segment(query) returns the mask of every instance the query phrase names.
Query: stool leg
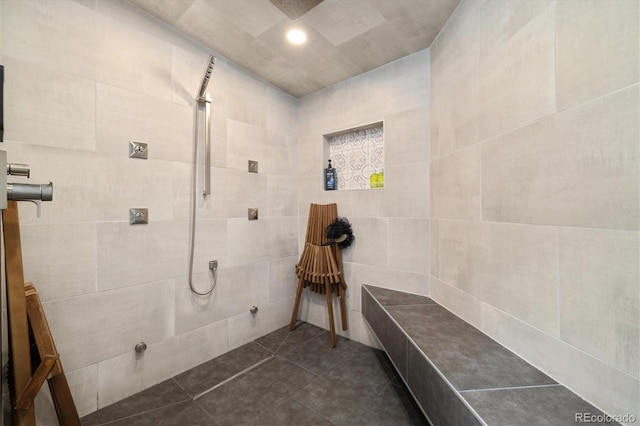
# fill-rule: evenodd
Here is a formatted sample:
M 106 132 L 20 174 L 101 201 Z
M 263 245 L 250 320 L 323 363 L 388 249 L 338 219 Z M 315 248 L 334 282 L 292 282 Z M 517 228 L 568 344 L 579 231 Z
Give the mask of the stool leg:
M 330 286 L 331 284 L 327 282 L 325 285 L 325 291 L 327 300 L 328 314 L 329 318 L 330 334 L 331 347 L 336 347 L 336 337 L 334 320 L 333 309 L 332 298 L 332 294 Z
M 301 297 L 302 292 L 303 288 L 303 275 L 301 275 L 299 279 L 293 310 L 290 325 L 290 330 L 292 331 L 295 329 Z
M 345 299 L 345 289 L 342 284 L 344 282 L 341 276 L 341 282 L 337 284 L 340 303 L 341 315 L 342 326 L 342 330 L 347 330 L 347 315 Z

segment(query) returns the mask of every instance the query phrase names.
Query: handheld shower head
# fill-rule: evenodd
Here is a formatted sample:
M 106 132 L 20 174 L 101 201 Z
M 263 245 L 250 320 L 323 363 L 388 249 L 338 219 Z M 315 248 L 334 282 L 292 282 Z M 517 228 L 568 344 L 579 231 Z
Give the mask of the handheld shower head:
M 198 95 L 197 100 L 203 100 L 206 89 L 214 67 L 216 58 L 214 56 L 210 56 L 208 64 L 203 76 L 200 88 Z

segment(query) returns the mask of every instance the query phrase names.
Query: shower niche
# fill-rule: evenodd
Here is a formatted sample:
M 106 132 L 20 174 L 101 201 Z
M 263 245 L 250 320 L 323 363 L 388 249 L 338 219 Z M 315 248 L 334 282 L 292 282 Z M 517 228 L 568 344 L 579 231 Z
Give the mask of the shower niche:
M 384 125 L 383 121 L 379 121 L 359 126 L 334 132 L 323 135 L 324 143 L 324 164 L 326 168 L 329 159 L 337 177 L 336 190 L 363 190 L 384 188 Z

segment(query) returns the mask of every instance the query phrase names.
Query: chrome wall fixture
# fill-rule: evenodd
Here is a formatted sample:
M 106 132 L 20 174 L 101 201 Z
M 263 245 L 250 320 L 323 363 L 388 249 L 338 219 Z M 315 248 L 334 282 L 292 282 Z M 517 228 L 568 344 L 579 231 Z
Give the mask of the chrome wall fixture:
M 210 133 L 209 129 L 211 116 L 210 111 L 212 99 L 208 93 L 205 93 L 214 67 L 216 58 L 211 55 L 204 73 L 198 94 L 196 98 L 195 123 L 196 130 L 194 133 L 194 151 L 193 166 L 191 204 L 191 229 L 188 280 L 191 291 L 195 294 L 201 296 L 206 296 L 212 293 L 216 286 L 217 282 L 217 261 L 210 261 L 209 265 L 212 275 L 212 282 L 210 288 L 203 292 L 196 290 L 193 284 L 193 268 L 195 244 L 196 216 L 197 169 L 198 137 L 198 133 L 200 110 L 204 108 L 204 113 L 205 119 L 203 132 L 204 142 L 204 169 L 204 189 L 202 195 L 206 198 L 211 192 L 210 158 L 211 154 Z
M 203 133 L 205 157 L 204 169 L 205 175 L 203 195 L 205 196 L 210 195 L 211 188 L 210 175 L 210 155 L 211 151 L 210 142 L 210 133 L 209 129 L 210 123 L 210 118 L 211 96 L 207 93 L 205 93 L 207 87 L 215 64 L 215 57 L 211 56 L 208 64 L 203 76 L 197 99 L 198 108 L 203 107 L 205 116 Z
M 134 348 L 136 353 L 144 353 L 146 350 L 148 346 L 147 345 L 144 341 L 142 341 L 137 344 L 136 344 Z
M 28 201 L 37 204 L 37 216 L 40 217 L 41 213 L 41 201 L 52 201 L 53 197 L 53 183 L 42 184 L 7 183 L 7 175 L 26 177 L 30 178 L 30 169 L 28 165 L 15 163 L 7 163 L 7 156 L 6 151 L 0 151 L 0 209 L 6 209 L 8 201 L 12 200 L 17 201 Z M 2 172 L 1 169 L 6 169 L 6 173 Z

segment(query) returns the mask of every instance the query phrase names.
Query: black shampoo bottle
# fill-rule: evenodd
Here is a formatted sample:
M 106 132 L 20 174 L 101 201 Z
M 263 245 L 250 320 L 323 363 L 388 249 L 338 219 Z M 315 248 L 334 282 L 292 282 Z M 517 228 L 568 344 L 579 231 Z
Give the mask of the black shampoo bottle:
M 336 190 L 337 186 L 337 177 L 335 168 L 332 168 L 331 161 L 332 160 L 328 160 L 328 166 L 325 170 L 325 190 Z

